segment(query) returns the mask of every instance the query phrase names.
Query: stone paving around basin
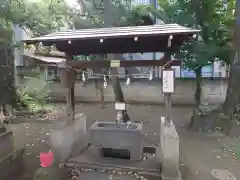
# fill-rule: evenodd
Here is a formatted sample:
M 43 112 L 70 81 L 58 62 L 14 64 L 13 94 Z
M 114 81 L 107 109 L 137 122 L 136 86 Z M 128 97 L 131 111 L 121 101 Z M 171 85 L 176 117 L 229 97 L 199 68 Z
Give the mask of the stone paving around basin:
M 79 169 L 75 168 L 77 169 L 72 169 L 71 172 L 72 177 L 71 180 L 147 180 L 146 178 L 131 171 L 127 172 L 112 170 L 105 171 L 103 170 L 98 171 L 91 169 L 82 169 L 84 168 Z
M 94 172 L 89 173 L 91 172 L 85 173 L 87 172 L 83 173 L 75 180 L 136 180 L 138 179 L 131 176 L 123 175 L 123 176 L 107 174 L 104 173 Z

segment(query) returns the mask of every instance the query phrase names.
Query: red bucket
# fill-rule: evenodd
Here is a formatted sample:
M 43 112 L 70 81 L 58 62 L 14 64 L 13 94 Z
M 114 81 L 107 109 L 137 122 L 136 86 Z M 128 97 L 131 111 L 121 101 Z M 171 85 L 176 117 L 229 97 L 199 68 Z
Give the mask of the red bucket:
M 50 167 L 53 163 L 54 157 L 53 152 L 49 151 L 50 152 L 41 152 L 40 155 L 40 162 L 41 162 L 40 166 L 43 167 Z

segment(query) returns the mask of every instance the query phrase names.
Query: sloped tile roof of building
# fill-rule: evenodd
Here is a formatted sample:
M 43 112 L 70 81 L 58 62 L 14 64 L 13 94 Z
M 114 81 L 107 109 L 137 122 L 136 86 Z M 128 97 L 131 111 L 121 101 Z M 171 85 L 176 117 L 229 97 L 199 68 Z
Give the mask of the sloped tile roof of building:
M 101 28 L 88 29 L 74 30 L 66 30 L 53 33 L 40 37 L 25 39 L 26 40 L 22 40 L 27 43 L 32 43 L 50 41 L 76 40 L 80 40 L 106 38 L 114 38 L 119 37 L 117 38 L 126 37 L 133 37 L 137 36 L 139 37 L 144 36 L 169 35 L 173 35 L 177 34 L 181 35 L 193 34 L 199 32 L 199 30 L 181 26 L 177 24 L 159 24 L 161 25 L 141 26 L 123 27 Z

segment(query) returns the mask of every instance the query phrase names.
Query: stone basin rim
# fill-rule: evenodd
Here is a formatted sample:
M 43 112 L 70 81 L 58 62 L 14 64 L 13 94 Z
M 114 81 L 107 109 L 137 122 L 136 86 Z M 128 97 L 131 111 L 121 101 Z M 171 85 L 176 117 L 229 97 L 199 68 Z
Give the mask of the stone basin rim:
M 96 122 L 89 128 L 93 130 L 94 129 L 114 130 L 124 130 L 126 131 L 130 130 L 128 131 L 141 130 L 142 128 L 142 124 L 138 123 L 130 123 L 132 124 L 125 123 L 121 123 L 119 124 L 115 122 L 109 121 L 96 121 Z

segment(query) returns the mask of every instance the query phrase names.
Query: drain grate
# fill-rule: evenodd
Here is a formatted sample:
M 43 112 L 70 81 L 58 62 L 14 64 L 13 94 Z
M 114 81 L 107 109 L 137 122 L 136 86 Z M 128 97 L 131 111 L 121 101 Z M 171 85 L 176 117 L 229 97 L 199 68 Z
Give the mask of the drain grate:
M 125 159 L 130 160 L 130 154 L 129 150 L 125 149 L 118 149 L 106 148 L 102 148 L 101 150 L 103 158 L 104 157 L 119 159 Z

